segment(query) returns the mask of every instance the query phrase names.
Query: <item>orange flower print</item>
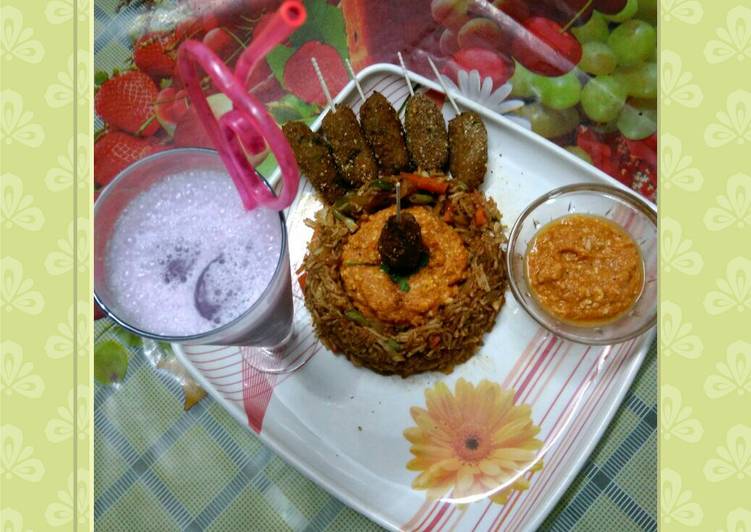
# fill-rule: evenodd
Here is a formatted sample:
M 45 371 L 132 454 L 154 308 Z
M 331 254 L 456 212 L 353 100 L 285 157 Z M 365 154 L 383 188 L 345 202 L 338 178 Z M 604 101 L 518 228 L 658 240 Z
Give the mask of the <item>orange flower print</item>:
M 460 378 L 456 383 L 454 395 L 442 381 L 425 391 L 426 409 L 412 406 L 411 414 L 417 426 L 406 429 L 403 436 L 412 444 L 410 450 L 414 457 L 407 465 L 407 469 L 421 472 L 412 483 L 413 489 L 426 490 L 429 499 L 438 499 L 453 489 L 452 498 L 463 504 L 487 497 L 497 504 L 504 504 L 513 490 L 527 490 L 529 483 L 523 473 L 542 469 L 542 462 L 538 453 L 544 443 L 535 437 L 541 429 L 532 422 L 530 405 L 515 405 L 513 390 L 506 390 L 496 383 L 484 379 L 476 386 Z

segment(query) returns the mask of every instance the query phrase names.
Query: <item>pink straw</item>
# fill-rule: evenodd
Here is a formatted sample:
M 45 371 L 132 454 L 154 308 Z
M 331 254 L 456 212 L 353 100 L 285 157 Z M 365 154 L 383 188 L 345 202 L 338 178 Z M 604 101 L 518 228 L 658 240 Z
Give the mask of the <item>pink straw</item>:
M 306 20 L 306 11 L 300 0 L 286 0 L 279 8 L 266 26 L 241 55 L 233 73 L 215 53 L 199 41 L 187 40 L 178 49 L 178 66 L 188 94 L 202 123 L 219 154 L 238 191 L 245 208 L 249 210 L 261 206 L 276 210 L 282 210 L 290 205 L 297 193 L 300 178 L 299 171 L 294 155 L 285 137 L 265 108 L 245 87 L 247 79 L 255 66 L 274 46 L 287 39 Z M 248 160 L 246 153 L 253 155 L 262 152 L 266 143 L 274 154 L 281 170 L 283 181 L 282 192 L 278 197 L 269 189 Z M 225 114 L 217 122 L 201 87 L 201 77 L 198 71 L 199 64 L 216 88 L 227 96 L 233 104 L 233 109 Z

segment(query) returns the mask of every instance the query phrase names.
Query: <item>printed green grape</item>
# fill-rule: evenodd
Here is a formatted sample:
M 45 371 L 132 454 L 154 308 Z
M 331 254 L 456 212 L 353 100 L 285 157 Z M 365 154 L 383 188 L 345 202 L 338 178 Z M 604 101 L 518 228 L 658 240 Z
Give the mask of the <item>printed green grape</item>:
M 625 87 L 619 80 L 612 76 L 599 76 L 590 80 L 584 87 L 581 94 L 581 101 L 582 107 L 586 115 L 595 122 L 608 122 L 616 118 L 625 103 L 627 95 L 627 91 Z
M 656 47 L 656 30 L 649 24 L 640 20 L 629 20 L 616 28 L 612 31 L 608 40 L 608 44 L 615 54 L 618 59 L 619 66 L 632 66 L 647 60 L 654 51 Z
M 618 130 L 627 138 L 633 140 L 641 140 L 655 133 L 657 128 L 657 114 L 655 110 L 640 109 L 630 105 L 626 105 L 622 109 L 617 122 Z
M 530 122 L 533 131 L 546 138 L 556 138 L 571 132 L 577 127 L 580 121 L 580 116 L 575 106 L 561 111 L 548 108 L 539 102 L 535 102 L 524 107 L 517 112 L 518 115 L 527 118 Z
M 580 26 L 571 28 L 571 31 L 581 44 L 585 44 L 589 42 L 606 42 L 609 36 L 608 22 L 601 13 L 595 11 L 587 22 Z
M 617 65 L 617 59 L 615 54 L 607 44 L 601 42 L 593 41 L 584 44 L 582 48 L 582 58 L 579 64 L 579 68 L 590 74 L 599 75 L 604 75 L 612 73 L 615 69 Z
M 516 98 L 529 98 L 534 96 L 532 85 L 532 81 L 535 74 L 530 71 L 518 62 L 515 62 L 515 69 L 512 78 L 509 80 L 512 86 L 512 90 L 509 96 Z
M 556 110 L 560 110 L 567 109 L 576 105 L 580 101 L 581 88 L 581 84 L 574 71 L 572 71 L 562 76 L 554 77 L 549 77 L 531 74 L 533 75 L 531 83 L 533 91 L 544 105 Z
M 657 109 L 657 99 L 641 99 L 632 97 L 628 99 L 628 103 L 633 106 L 640 109 L 655 110 Z
M 644 63 L 631 67 L 619 68 L 614 75 L 614 76 L 625 85 L 629 96 L 637 98 L 648 99 L 655 99 L 657 96 L 657 68 L 656 63 Z
M 624 22 L 628 20 L 633 18 L 636 14 L 638 10 L 639 6 L 639 0 L 628 0 L 624 8 L 619 12 L 613 15 L 606 15 L 605 18 L 610 21 L 615 22 Z
M 127 349 L 115 340 L 107 340 L 96 345 L 94 351 L 94 376 L 97 381 L 103 384 L 111 384 L 124 380 L 127 370 L 129 357 Z
M 635 18 L 646 21 L 654 26 L 657 22 L 657 15 L 658 9 L 657 4 L 657 0 L 639 0 L 637 13 L 635 14 Z
M 575 155 L 586 162 L 592 165 L 592 160 L 589 154 L 585 150 L 578 146 L 568 146 L 564 149 Z

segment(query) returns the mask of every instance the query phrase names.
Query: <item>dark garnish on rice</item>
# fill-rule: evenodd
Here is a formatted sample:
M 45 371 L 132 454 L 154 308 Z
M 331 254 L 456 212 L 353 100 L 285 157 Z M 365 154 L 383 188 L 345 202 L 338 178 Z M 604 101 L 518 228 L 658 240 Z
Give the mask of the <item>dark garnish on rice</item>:
M 446 194 L 437 196 L 428 208 L 451 227 L 461 239 L 468 255 L 466 277 L 459 285 L 455 295 L 425 316 L 425 321 L 415 326 L 384 321 L 359 311 L 345 288 L 340 272 L 343 266 L 342 255 L 346 243 L 353 233 L 332 207 L 323 207 L 310 223 L 315 230 L 300 271 L 305 271 L 306 279 L 304 290 L 305 301 L 320 341 L 333 352 L 344 355 L 354 364 L 384 374 L 397 374 L 403 377 L 426 371 L 436 370 L 448 373 L 457 365 L 471 358 L 481 347 L 485 333 L 491 330 L 504 301 L 506 282 L 502 245 L 505 241 L 500 213 L 494 201 L 479 192 L 469 192 L 453 183 Z

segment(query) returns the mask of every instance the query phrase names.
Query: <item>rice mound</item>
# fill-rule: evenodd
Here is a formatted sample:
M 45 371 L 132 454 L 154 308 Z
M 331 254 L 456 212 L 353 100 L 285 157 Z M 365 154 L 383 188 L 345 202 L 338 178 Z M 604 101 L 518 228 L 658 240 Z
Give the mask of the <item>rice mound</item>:
M 346 356 L 352 363 L 386 375 L 396 374 L 405 377 L 417 373 L 435 370 L 450 373 L 456 365 L 464 362 L 473 356 L 483 343 L 483 335 L 491 329 L 504 302 L 506 278 L 502 245 L 505 241 L 500 213 L 494 201 L 479 192 L 450 191 L 447 197 L 441 196 L 432 207 L 435 213 L 442 217 L 448 204 L 452 205 L 452 218 L 449 223 L 461 238 L 468 252 L 467 278 L 459 286 L 458 295 L 445 304 L 425 323 L 416 327 L 399 326 L 363 316 L 357 312 L 344 287 L 339 271 L 343 247 L 350 235 L 346 224 L 332 207 L 325 207 L 316 213 L 315 220 L 308 222 L 315 230 L 299 272 L 305 272 L 303 294 L 317 334 L 322 343 L 332 352 Z M 479 227 L 475 219 L 478 206 L 483 206 L 488 220 Z

